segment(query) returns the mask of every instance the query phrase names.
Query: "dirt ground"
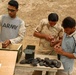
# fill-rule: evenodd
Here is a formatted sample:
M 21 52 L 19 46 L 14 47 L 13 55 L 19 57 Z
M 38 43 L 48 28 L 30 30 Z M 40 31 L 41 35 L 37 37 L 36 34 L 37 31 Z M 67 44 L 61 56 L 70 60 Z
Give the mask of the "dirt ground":
M 38 44 L 39 40 L 38 38 L 33 37 L 34 28 L 38 25 L 40 20 L 44 18 L 47 18 L 48 14 L 52 12 L 56 12 L 59 16 L 59 21 L 60 25 L 62 21 L 66 16 L 70 16 L 76 19 L 76 0 L 17 0 L 19 3 L 20 4 L 18 13 L 17 15 L 23 19 L 25 21 L 26 25 L 25 24 L 26 28 L 26 34 L 24 39 L 21 43 L 23 44 L 23 49 L 25 48 L 27 44 L 29 44 L 36 45 L 36 49 L 38 48 Z M 9 0 L 0 0 L 0 15 L 8 13 L 7 12 L 7 4 Z M 23 71 L 19 72 L 21 71 L 19 70 L 14 71 L 16 72 L 15 75 L 30 75 L 33 73 L 31 72 Z M 76 75 L 76 61 L 75 59 L 75 63 L 73 75 Z

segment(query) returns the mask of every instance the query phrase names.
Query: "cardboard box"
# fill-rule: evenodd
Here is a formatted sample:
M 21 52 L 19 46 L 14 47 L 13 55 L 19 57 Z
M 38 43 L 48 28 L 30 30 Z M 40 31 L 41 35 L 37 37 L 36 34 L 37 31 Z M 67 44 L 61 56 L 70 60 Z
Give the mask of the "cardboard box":
M 0 50 L 13 51 L 17 51 L 17 55 L 16 64 L 18 62 L 22 54 L 22 44 L 11 44 L 6 48 L 2 48 L 2 47 L 1 45 Z

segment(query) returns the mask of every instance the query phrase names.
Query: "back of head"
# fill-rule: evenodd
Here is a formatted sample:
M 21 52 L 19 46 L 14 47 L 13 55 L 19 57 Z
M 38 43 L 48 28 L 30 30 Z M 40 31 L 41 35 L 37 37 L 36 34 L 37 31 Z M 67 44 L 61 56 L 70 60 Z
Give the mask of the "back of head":
M 19 5 L 17 1 L 15 0 L 10 0 L 8 3 L 8 5 L 14 6 L 17 10 L 19 6 Z
M 59 18 L 57 14 L 56 13 L 52 13 L 48 15 L 48 21 L 53 21 L 54 22 L 58 21 Z
M 71 17 L 66 17 L 62 22 L 62 27 L 65 28 L 71 28 L 75 27 L 76 23 L 76 21 Z

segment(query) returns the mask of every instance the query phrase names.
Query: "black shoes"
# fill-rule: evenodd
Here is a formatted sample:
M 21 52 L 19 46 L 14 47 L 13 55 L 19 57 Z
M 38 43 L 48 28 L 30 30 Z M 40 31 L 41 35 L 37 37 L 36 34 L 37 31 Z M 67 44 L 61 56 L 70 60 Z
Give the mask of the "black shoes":
M 20 61 L 20 64 L 31 64 L 33 60 L 33 58 L 29 58 L 31 59 L 25 60 L 25 59 Z
M 48 67 L 55 68 L 53 67 L 60 68 L 61 66 L 61 62 L 55 59 L 51 59 L 47 58 L 42 59 L 38 57 L 35 59 L 31 58 L 27 60 L 25 60 L 25 59 L 20 62 L 20 64 L 31 64 L 33 66 L 37 66 L 38 63 L 41 67 L 42 66 Z

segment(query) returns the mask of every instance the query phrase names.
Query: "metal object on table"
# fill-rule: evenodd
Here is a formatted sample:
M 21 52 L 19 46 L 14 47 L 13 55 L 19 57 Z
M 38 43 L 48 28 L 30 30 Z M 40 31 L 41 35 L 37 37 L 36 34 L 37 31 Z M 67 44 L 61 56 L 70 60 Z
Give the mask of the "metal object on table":
M 35 45 L 26 45 L 28 46 L 24 49 L 25 57 L 26 61 L 27 60 L 31 58 L 35 59 L 34 58 L 35 50 Z

